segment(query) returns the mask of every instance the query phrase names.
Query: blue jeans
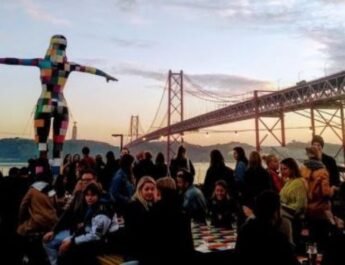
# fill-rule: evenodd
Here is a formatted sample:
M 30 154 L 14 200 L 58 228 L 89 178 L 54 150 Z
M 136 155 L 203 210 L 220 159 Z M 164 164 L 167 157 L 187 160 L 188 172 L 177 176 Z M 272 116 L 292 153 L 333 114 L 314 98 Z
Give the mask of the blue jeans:
M 61 244 L 63 240 L 71 236 L 70 231 L 68 230 L 62 230 L 55 235 L 52 240 L 46 243 L 43 243 L 43 246 L 47 254 L 49 261 L 51 265 L 57 265 L 58 255 L 58 251 Z

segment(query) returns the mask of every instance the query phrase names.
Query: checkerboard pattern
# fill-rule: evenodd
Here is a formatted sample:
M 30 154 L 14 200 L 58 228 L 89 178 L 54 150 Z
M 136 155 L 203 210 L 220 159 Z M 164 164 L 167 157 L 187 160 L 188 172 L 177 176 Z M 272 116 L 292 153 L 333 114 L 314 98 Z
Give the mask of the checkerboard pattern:
M 194 246 L 195 250 L 201 252 L 205 253 L 209 252 L 216 251 L 230 250 L 235 248 L 235 244 L 237 237 L 235 231 L 224 228 L 216 228 L 216 227 L 193 223 L 192 226 L 192 233 Z

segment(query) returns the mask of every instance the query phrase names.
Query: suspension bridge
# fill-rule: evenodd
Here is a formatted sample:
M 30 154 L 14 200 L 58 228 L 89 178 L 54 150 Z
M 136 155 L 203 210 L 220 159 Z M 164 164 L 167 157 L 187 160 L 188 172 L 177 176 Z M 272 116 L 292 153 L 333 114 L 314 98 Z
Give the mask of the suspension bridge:
M 291 112 L 310 120 L 310 128 L 312 133 L 322 135 L 328 127 L 334 133 L 342 144 L 335 157 L 343 150 L 344 159 L 345 161 L 345 137 L 344 114 L 345 87 L 345 71 L 340 72 L 309 81 L 301 81 L 290 87 L 277 91 L 257 90 L 241 95 L 223 95 L 203 88 L 193 82 L 191 78 L 186 75 L 181 71 L 177 73 L 169 72 L 161 101 L 149 130 L 145 132 L 141 127 L 138 116 L 132 116 L 129 134 L 129 141 L 126 146 L 129 147 L 149 141 L 160 139 L 166 136 L 167 143 L 166 156 L 168 160 L 173 156 L 176 145 L 183 143 L 183 134 L 205 128 L 247 120 L 254 120 L 255 127 L 254 129 L 256 148 L 259 152 L 263 143 L 269 134 L 282 146 L 286 146 L 286 137 L 285 114 Z M 184 99 L 186 94 L 210 102 L 218 104 L 218 108 L 185 120 L 185 104 Z M 163 105 L 163 99 L 167 92 L 167 105 L 165 110 L 160 111 Z M 158 116 L 163 113 L 163 117 L 156 127 Z M 274 121 L 273 125 L 266 122 L 268 118 Z M 262 135 L 263 130 L 267 133 Z

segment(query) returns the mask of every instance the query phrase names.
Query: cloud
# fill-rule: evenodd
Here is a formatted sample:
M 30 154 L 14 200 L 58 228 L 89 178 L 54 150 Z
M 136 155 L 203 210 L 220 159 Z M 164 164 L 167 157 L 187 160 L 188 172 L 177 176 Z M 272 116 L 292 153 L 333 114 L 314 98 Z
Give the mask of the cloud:
M 187 76 L 187 80 L 191 81 L 191 85 L 198 86 L 211 92 L 215 92 L 219 94 L 222 93 L 226 93 L 223 95 L 229 96 L 234 94 L 245 93 L 250 91 L 267 89 L 271 88 L 271 83 L 267 81 L 259 80 L 248 77 L 238 76 L 234 75 L 218 74 L 192 74 Z
M 151 24 L 151 18 L 149 18 L 145 17 L 141 11 L 141 8 L 145 8 L 147 6 L 151 4 L 151 7 L 154 1 L 149 1 L 129 0 L 116 0 L 114 1 L 116 8 L 120 10 L 119 16 L 124 16 L 125 22 L 139 27 Z
M 242 94 L 250 91 L 264 89 L 270 89 L 272 86 L 271 82 L 259 80 L 248 77 L 239 76 L 222 74 L 186 74 L 185 72 L 184 78 L 186 86 L 190 91 L 203 90 L 212 94 L 228 96 L 236 94 Z M 140 67 L 136 65 L 124 64 L 118 67 L 112 69 L 120 74 L 132 75 L 161 82 L 165 82 L 168 77 L 168 70 L 155 71 L 153 70 L 145 70 L 144 67 Z
M 271 34 L 288 34 L 293 38 L 308 39 L 315 41 L 323 47 L 320 50 L 325 56 L 329 60 L 327 64 L 330 70 L 338 70 L 343 67 L 345 50 L 343 49 L 345 42 L 345 26 L 344 22 L 345 16 L 342 8 L 345 3 L 345 0 L 268 0 L 264 1 L 248 0 L 235 0 L 231 1 L 225 0 L 172 0 L 168 1 L 164 0 L 154 0 L 147 2 L 138 0 L 134 1 L 119 1 L 122 2 L 127 2 L 127 8 L 133 10 L 143 8 L 144 4 L 154 6 L 174 14 L 179 14 L 182 18 L 209 19 L 213 19 L 221 24 L 216 25 L 226 28 L 248 28 L 254 30 L 259 30 Z M 236 78 L 230 80 L 240 87 L 245 87 L 248 85 L 244 82 L 239 82 Z M 224 79 L 221 75 L 217 77 L 218 82 Z M 219 87 L 223 87 L 220 83 L 216 83 Z M 123 45 L 127 45 L 124 41 Z M 249 82 L 248 86 L 252 86 Z
M 115 3 L 116 6 L 121 10 L 126 12 L 130 12 L 136 9 L 138 4 L 138 1 L 136 0 L 116 0 Z
M 326 55 L 330 62 L 330 65 L 327 65 L 331 72 L 342 70 L 344 69 L 345 57 L 345 49 L 344 51 L 345 43 L 345 37 L 344 33 L 345 29 L 344 27 L 331 28 L 325 27 L 317 27 L 310 29 L 305 29 L 305 34 L 310 38 L 316 41 L 322 45 L 321 51 Z
M 113 68 L 114 71 L 120 74 L 131 75 L 153 80 L 158 81 L 163 81 L 167 79 L 167 72 L 169 71 L 158 71 L 146 70 L 137 66 L 136 66 L 129 64 L 122 64 L 122 65 L 114 67 Z
M 110 40 L 116 44 L 121 47 L 124 47 L 129 48 L 127 47 L 134 48 L 150 48 L 154 46 L 154 43 L 152 42 L 140 40 L 130 40 L 115 38 L 113 38 Z
M 231 1 L 225 0 L 220 0 L 216 1 L 212 0 L 202 0 L 198 1 L 186 0 L 174 0 L 170 1 L 156 0 L 155 3 L 158 3 L 162 6 L 172 10 L 177 9 L 186 11 L 190 14 L 191 12 L 199 16 L 210 16 L 219 19 L 223 19 L 230 26 L 240 24 L 244 24 L 254 26 L 266 26 L 270 27 L 274 26 L 278 26 L 283 23 L 286 24 L 292 21 L 297 21 L 297 18 L 304 14 L 305 10 L 300 8 L 304 1 L 299 1 L 298 6 L 295 0 L 274 0 L 260 1 L 262 2 L 251 0 L 235 0 Z
M 89 66 L 98 65 L 105 65 L 109 62 L 107 60 L 99 58 L 80 58 L 78 59 L 79 58 L 75 59 L 76 62 L 80 64 L 84 64 Z
M 22 5 L 26 13 L 35 20 L 48 22 L 55 25 L 61 25 L 65 26 L 70 25 L 70 21 L 69 21 L 65 19 L 58 18 L 54 16 L 45 10 L 44 10 L 39 6 L 31 0 L 21 0 Z
M 345 4 L 345 0 L 319 0 L 322 2 L 326 4 Z

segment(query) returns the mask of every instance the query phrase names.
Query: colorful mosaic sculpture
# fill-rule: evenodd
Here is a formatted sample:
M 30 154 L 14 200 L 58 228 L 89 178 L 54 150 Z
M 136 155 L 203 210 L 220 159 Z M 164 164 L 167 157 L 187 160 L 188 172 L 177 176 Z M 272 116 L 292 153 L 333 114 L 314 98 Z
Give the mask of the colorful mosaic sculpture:
M 51 39 L 50 45 L 44 58 L 27 59 L 5 58 L 0 58 L 0 63 L 3 64 L 30 66 L 35 66 L 39 67 L 42 87 L 42 92 L 40 97 L 37 102 L 34 120 L 35 136 L 35 140 L 38 146 L 40 157 L 47 158 L 48 149 L 47 142 L 50 130 L 52 119 L 53 121 L 53 173 L 58 174 L 61 161 L 62 151 L 68 125 L 69 117 L 67 104 L 63 94 L 63 90 L 69 75 L 73 71 L 89 73 L 105 77 L 107 81 L 116 81 L 118 80 L 102 71 L 92 67 L 84 66 L 68 61 L 66 55 L 67 39 L 61 35 L 54 35 Z

